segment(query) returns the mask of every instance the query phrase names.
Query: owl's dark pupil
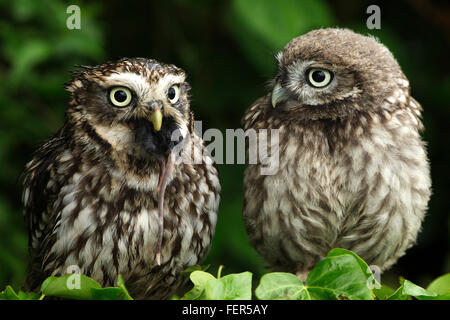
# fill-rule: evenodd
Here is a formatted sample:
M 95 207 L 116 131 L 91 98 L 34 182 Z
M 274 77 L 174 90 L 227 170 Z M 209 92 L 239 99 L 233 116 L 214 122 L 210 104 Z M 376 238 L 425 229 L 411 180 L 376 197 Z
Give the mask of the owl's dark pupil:
M 326 77 L 325 73 L 322 71 L 314 71 L 312 75 L 312 78 L 315 82 L 320 83 L 324 81 Z
M 168 98 L 171 100 L 175 98 L 176 92 L 174 88 L 172 86 L 170 89 L 169 87 L 168 94 Z
M 121 90 L 117 90 L 114 94 L 114 97 L 117 102 L 124 102 L 127 98 L 127 93 L 125 91 Z

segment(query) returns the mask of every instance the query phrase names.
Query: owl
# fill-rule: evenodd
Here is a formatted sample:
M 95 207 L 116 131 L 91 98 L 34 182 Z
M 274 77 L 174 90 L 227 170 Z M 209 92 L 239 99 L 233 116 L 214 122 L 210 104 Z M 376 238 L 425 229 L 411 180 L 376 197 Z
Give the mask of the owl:
M 66 86 L 71 97 L 66 113 L 66 120 L 62 128 L 40 147 L 26 166 L 23 176 L 23 203 L 29 235 L 30 262 L 24 287 L 28 290 L 38 290 L 43 280 L 48 276 L 65 274 L 74 270 L 91 277 L 103 286 L 114 286 L 120 273 L 132 297 L 139 299 L 164 299 L 170 297 L 183 283 L 184 279 L 180 274 L 186 267 L 201 263 L 210 248 L 216 224 L 220 193 L 218 173 L 200 138 L 193 130 L 194 117 L 191 111 L 188 92 L 190 88 L 183 70 L 175 66 L 144 58 L 124 59 L 91 67 L 81 67 Z
M 425 145 L 420 136 L 423 127 L 420 119 L 422 108 L 410 94 L 409 83 L 390 51 L 373 37 L 367 37 L 346 29 L 331 28 L 314 30 L 290 41 L 277 56 L 278 68 L 275 78 L 270 82 L 270 92 L 257 100 L 247 110 L 242 120 L 245 129 L 276 131 L 278 139 L 270 139 L 263 135 L 256 136 L 279 154 L 274 158 L 278 169 L 271 174 L 261 174 L 261 163 L 247 165 L 244 174 L 244 197 L 243 216 L 250 242 L 272 269 L 295 273 L 304 280 L 311 269 L 333 248 L 339 247 L 354 251 L 370 265 L 377 265 L 382 272 L 391 266 L 414 244 L 427 208 L 431 182 Z

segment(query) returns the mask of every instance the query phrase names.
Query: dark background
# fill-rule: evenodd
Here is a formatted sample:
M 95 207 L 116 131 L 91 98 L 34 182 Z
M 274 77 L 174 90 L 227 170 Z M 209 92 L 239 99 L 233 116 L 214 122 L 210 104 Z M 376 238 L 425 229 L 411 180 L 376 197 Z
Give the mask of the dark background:
M 448 141 L 450 130 L 450 76 L 449 72 L 450 8 L 447 1 L 406 0 L 381 2 L 349 0 L 332 1 L 318 0 L 293 1 L 251 0 L 207 1 L 203 0 L 141 1 L 107 1 L 96 3 L 81 1 L 0 0 L 0 290 L 7 284 L 20 285 L 24 278 L 27 256 L 27 238 L 21 213 L 19 176 L 34 149 L 62 125 L 68 96 L 62 84 L 70 79 L 70 72 L 75 64 L 95 64 L 122 57 L 143 56 L 178 65 L 187 71 L 192 88 L 192 108 L 203 123 L 203 130 L 210 128 L 238 128 L 244 111 L 255 99 L 265 94 L 265 85 L 275 71 L 274 56 L 292 38 L 315 28 L 334 26 L 347 27 L 359 32 L 376 36 L 393 52 L 411 83 L 413 96 L 424 106 L 423 120 L 426 128 L 424 138 L 427 142 L 432 171 L 433 191 L 430 207 L 417 243 L 390 271 L 382 276 L 382 282 L 396 286 L 399 275 L 425 287 L 433 278 L 450 271 L 449 236 L 450 157 Z M 263 262 L 248 244 L 241 216 L 243 165 L 218 165 L 223 191 L 216 234 L 207 263 L 211 264 L 212 273 L 221 264 L 225 265 L 224 273 L 252 271 L 256 280 L 266 271 Z M 381 7 L 381 30 L 369 30 L 366 26 L 366 7 L 375 3 Z M 69 30 L 66 26 L 68 4 L 78 4 L 81 9 L 81 30 Z

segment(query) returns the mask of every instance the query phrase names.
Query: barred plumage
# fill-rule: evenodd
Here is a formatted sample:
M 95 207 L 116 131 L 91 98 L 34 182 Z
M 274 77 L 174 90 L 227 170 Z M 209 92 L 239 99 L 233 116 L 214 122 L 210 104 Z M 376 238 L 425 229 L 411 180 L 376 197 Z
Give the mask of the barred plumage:
M 203 141 L 194 132 L 188 97 L 189 86 L 181 69 L 143 58 L 125 59 L 119 61 L 82 69 L 66 87 L 72 95 L 65 125 L 47 142 L 39 148 L 25 169 L 23 199 L 29 232 L 30 265 L 25 286 L 27 290 L 36 290 L 47 276 L 64 274 L 69 266 L 74 265 L 104 286 L 114 285 L 120 273 L 123 277 L 132 296 L 136 298 L 162 299 L 170 297 L 183 283 L 180 272 L 188 267 L 202 262 L 209 250 L 216 225 L 220 187 L 217 170 L 204 148 Z M 112 105 L 110 90 L 117 87 L 130 89 L 133 101 L 126 107 Z M 169 88 L 177 86 L 179 94 L 178 100 L 173 99 L 167 98 Z M 162 204 L 163 232 L 159 235 L 159 219 L 158 202 Z M 165 165 L 172 154 L 176 162 L 173 170 L 165 170 Z M 158 120 L 152 116 L 159 110 L 162 114 L 161 130 L 156 129 Z M 183 135 L 177 143 L 170 140 L 175 129 Z M 180 140 L 184 143 L 182 150 L 175 155 L 175 150 Z M 164 202 L 158 201 L 158 194 L 165 191 Z M 160 255 L 157 248 L 160 235 L 162 240 Z M 203 161 L 194 163 L 191 159 L 193 155 Z M 167 175 L 167 181 L 161 181 L 163 173 Z

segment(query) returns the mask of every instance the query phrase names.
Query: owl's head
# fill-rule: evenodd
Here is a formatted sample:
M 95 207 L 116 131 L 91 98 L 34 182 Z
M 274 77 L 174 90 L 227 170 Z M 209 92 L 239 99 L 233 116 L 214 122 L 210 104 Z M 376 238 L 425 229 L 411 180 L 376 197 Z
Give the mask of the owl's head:
M 188 93 L 190 87 L 186 80 L 185 72 L 174 65 L 162 64 L 155 60 L 140 58 L 129 59 L 125 58 L 117 61 L 107 63 L 92 67 L 84 67 L 79 71 L 74 73 L 74 77 L 66 86 L 72 97 L 67 113 L 68 121 L 83 132 L 92 132 L 107 143 L 116 151 L 136 155 L 147 153 L 159 159 L 167 155 L 176 144 L 189 133 L 191 126 L 191 116 Z M 177 134 L 179 139 L 173 139 Z
M 392 95 L 400 88 L 408 85 L 407 81 L 394 57 L 386 47 L 373 38 L 364 36 L 345 29 L 318 29 L 296 38 L 289 42 L 283 50 L 277 55 L 278 71 L 275 78 L 271 84 L 272 94 L 272 105 L 276 108 L 276 112 L 295 111 L 302 119 L 332 119 L 349 117 L 358 110 L 377 111 L 384 107 L 393 108 L 382 101 Z

